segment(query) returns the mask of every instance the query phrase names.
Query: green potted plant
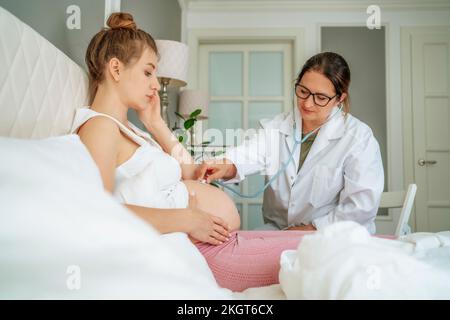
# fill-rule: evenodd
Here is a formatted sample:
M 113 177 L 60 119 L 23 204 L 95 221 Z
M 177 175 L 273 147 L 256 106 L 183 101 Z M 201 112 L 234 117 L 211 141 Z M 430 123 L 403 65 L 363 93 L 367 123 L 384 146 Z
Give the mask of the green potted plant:
M 187 132 L 189 132 L 190 137 L 191 151 L 190 149 L 191 155 L 194 155 L 194 143 L 193 145 L 195 135 L 194 130 L 195 123 L 197 122 L 202 110 L 198 108 L 191 113 L 186 117 L 179 113 L 175 112 L 176 115 L 183 120 L 183 127 L 180 132 L 180 128 L 176 128 L 178 129 L 176 134 L 179 142 L 186 146 L 187 140 Z M 201 146 L 209 145 L 210 141 L 201 142 Z

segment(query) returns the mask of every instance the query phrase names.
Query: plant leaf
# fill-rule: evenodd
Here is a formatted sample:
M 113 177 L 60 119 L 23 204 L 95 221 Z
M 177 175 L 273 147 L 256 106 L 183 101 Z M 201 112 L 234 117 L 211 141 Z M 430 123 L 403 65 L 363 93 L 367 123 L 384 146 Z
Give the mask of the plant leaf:
M 183 136 L 179 136 L 178 139 L 179 142 L 182 143 L 184 139 L 184 137 Z
M 187 120 L 184 123 L 184 128 L 187 130 L 191 128 L 195 123 L 198 120 L 191 118 Z
M 201 109 L 197 109 L 190 114 L 190 118 L 194 118 L 201 114 L 202 110 Z

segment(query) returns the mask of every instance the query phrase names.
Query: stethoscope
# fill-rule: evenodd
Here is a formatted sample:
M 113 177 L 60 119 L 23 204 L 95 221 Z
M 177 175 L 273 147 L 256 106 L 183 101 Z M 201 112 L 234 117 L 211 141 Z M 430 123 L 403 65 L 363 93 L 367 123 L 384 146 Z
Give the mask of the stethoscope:
M 245 195 L 231 188 L 231 187 L 220 181 L 215 181 L 214 183 L 230 191 L 234 194 L 242 198 L 256 198 L 262 194 L 268 186 L 282 174 L 287 168 L 287 167 L 294 158 L 294 155 L 298 146 L 305 142 L 309 137 L 315 133 L 322 127 L 332 119 L 340 112 L 341 112 L 343 107 L 342 103 L 341 103 L 338 110 L 322 124 L 315 129 L 309 132 L 301 139 L 299 135 L 300 135 L 299 130 L 297 130 L 297 123 L 295 115 L 295 105 L 293 105 L 293 112 L 294 122 L 293 126 L 294 134 L 294 141 L 295 143 L 290 154 L 288 161 L 282 165 L 282 166 L 272 178 L 261 188 L 256 192 L 250 195 Z

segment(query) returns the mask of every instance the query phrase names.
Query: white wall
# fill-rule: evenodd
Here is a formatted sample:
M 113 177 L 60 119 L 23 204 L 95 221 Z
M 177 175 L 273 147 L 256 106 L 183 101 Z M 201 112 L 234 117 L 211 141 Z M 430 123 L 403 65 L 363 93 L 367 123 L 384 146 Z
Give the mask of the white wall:
M 323 27 L 321 34 L 321 50 L 335 52 L 342 55 L 349 65 L 351 72 L 351 83 L 349 92 L 350 102 L 350 113 L 365 123 L 372 129 L 373 133 L 379 144 L 384 168 L 387 164 L 386 96 L 385 39 L 385 28 L 371 30 L 366 27 L 359 26 L 357 27 Z M 388 174 L 386 171 L 385 176 L 388 180 Z M 385 181 L 385 191 L 387 186 L 387 181 Z
M 320 26 L 365 26 L 368 15 L 366 9 L 373 1 L 308 1 L 201 1 L 179 0 L 182 10 L 182 41 L 186 42 L 190 35 L 197 30 L 226 29 L 260 29 L 264 30 L 281 28 L 285 29 L 304 30 L 304 46 L 305 58 L 312 56 L 320 51 Z M 386 82 L 388 155 L 387 164 L 389 181 L 388 190 L 404 190 L 403 146 L 401 80 L 401 43 L 400 39 L 401 27 L 406 26 L 450 26 L 450 1 L 398 1 L 376 1 L 383 4 L 381 8 L 381 22 L 386 28 Z M 300 69 L 301 65 L 296 65 L 296 71 Z
M 87 46 L 92 36 L 96 33 L 103 27 L 104 15 L 104 1 L 80 0 L 61 0 L 57 1 L 51 0 L 0 0 L 0 6 L 7 10 L 34 29 L 83 68 L 85 68 L 84 58 Z M 71 15 L 66 13 L 66 9 L 71 5 L 77 5 L 80 9 L 80 29 L 68 29 L 66 26 L 66 19 Z M 3 30 L 1 32 L 8 32 Z

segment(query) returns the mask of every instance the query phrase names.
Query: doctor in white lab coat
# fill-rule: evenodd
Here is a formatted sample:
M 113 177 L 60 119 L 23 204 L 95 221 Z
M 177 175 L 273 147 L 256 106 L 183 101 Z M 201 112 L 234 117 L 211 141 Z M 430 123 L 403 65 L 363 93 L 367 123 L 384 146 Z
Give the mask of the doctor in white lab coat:
M 384 173 L 379 146 L 370 128 L 365 124 L 349 114 L 348 95 L 350 80 L 350 70 L 345 60 L 337 53 L 325 52 L 311 57 L 304 65 L 295 83 L 296 107 L 293 111 L 275 116 L 274 119 L 261 121 L 263 129 L 242 145 L 229 149 L 222 160 L 217 159 L 203 163 L 197 170 L 197 177 L 211 182 L 217 179 L 222 179 L 230 183 L 238 182 L 253 174 L 264 174 L 269 180 L 288 159 L 293 151 L 293 157 L 285 171 L 278 176 L 265 191 L 262 210 L 266 229 L 303 230 L 311 230 L 320 229 L 335 222 L 346 220 L 352 220 L 366 227 L 370 233 L 375 233 L 375 219 L 384 185 Z M 300 145 L 295 146 L 295 139 L 305 135 L 313 130 L 317 131 Z M 294 130 L 299 130 L 296 137 Z M 346 106 L 341 110 L 337 107 Z

